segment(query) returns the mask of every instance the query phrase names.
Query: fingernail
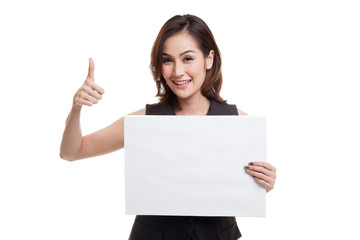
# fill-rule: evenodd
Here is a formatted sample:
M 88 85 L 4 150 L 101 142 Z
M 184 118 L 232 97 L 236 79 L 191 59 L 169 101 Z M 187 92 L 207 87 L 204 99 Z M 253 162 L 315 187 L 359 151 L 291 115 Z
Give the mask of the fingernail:
M 249 169 L 249 166 L 244 166 L 245 169 Z
M 253 162 L 249 162 L 249 165 L 254 165 L 254 163 Z
M 250 170 L 246 169 L 245 168 L 245 173 L 250 173 Z

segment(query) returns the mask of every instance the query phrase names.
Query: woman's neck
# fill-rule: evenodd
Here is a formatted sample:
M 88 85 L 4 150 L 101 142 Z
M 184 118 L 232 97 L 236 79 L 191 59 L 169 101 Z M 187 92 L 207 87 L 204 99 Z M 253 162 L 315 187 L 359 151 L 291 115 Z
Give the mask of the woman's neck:
M 207 98 L 202 95 L 199 95 L 201 96 L 185 99 L 177 99 L 181 109 L 182 110 L 176 109 L 175 110 L 176 115 L 207 115 L 210 106 L 210 102 Z

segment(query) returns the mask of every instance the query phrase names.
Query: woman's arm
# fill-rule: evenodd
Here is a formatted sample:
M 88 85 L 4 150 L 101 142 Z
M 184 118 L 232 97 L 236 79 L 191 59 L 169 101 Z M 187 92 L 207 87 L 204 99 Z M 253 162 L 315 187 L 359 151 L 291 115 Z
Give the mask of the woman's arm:
M 124 117 L 121 118 L 112 124 L 98 131 L 83 137 L 82 134 L 80 124 L 80 114 L 83 105 L 91 106 L 101 100 L 104 90 L 94 82 L 94 62 L 89 58 L 89 70 L 88 75 L 83 85 L 76 93 L 73 100 L 73 105 L 70 113 L 67 119 L 60 149 L 60 158 L 71 161 L 86 158 L 92 157 L 104 154 L 123 148 L 124 144 Z M 145 115 L 145 108 L 131 114 L 135 115 Z
M 72 161 L 101 155 L 109 153 L 124 148 L 124 116 L 110 125 L 100 130 L 85 136 L 81 136 L 80 126 L 75 128 L 75 132 L 80 132 L 80 134 L 66 134 L 71 131 L 71 127 L 66 126 L 64 133 L 60 152 L 60 156 L 62 159 Z M 140 110 L 129 115 L 145 115 L 145 108 Z

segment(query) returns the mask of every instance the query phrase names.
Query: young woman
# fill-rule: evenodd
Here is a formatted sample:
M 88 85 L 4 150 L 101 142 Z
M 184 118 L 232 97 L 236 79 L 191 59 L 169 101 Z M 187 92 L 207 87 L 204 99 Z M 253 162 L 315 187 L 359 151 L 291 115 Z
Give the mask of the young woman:
M 220 92 L 222 84 L 221 61 L 220 52 L 210 30 L 204 21 L 194 15 L 177 15 L 168 20 L 161 29 L 154 43 L 151 55 L 151 62 L 150 66 L 158 91 L 159 103 L 150 105 L 131 114 L 134 115 L 247 115 L 233 105 L 227 104 L 225 100 L 220 97 Z M 71 161 L 109 153 L 124 147 L 124 121 L 123 117 L 105 128 L 86 136 L 82 136 L 80 125 L 80 112 L 83 105 L 90 106 L 99 102 L 104 94 L 104 90 L 94 82 L 94 61 L 89 58 L 89 66 L 88 75 L 84 83 L 74 96 L 72 108 L 67 120 L 62 140 L 60 154 L 61 158 Z M 153 239 L 172 240 L 188 239 L 199 240 L 213 240 L 218 239 L 233 240 L 241 237 L 235 217 L 195 217 L 173 216 L 137 216 L 130 236 L 131 240 Z M 276 169 L 267 162 L 253 162 L 244 168 L 248 174 L 268 192 L 274 188 L 276 174 Z

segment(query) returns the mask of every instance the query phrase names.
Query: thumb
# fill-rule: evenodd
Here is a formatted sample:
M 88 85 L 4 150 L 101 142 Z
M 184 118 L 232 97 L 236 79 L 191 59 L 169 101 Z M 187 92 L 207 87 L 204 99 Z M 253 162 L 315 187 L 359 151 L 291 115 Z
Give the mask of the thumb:
M 90 78 L 93 82 L 94 80 L 94 71 L 95 65 L 93 60 L 91 59 L 93 58 L 89 58 L 89 65 L 88 74 L 88 78 Z

